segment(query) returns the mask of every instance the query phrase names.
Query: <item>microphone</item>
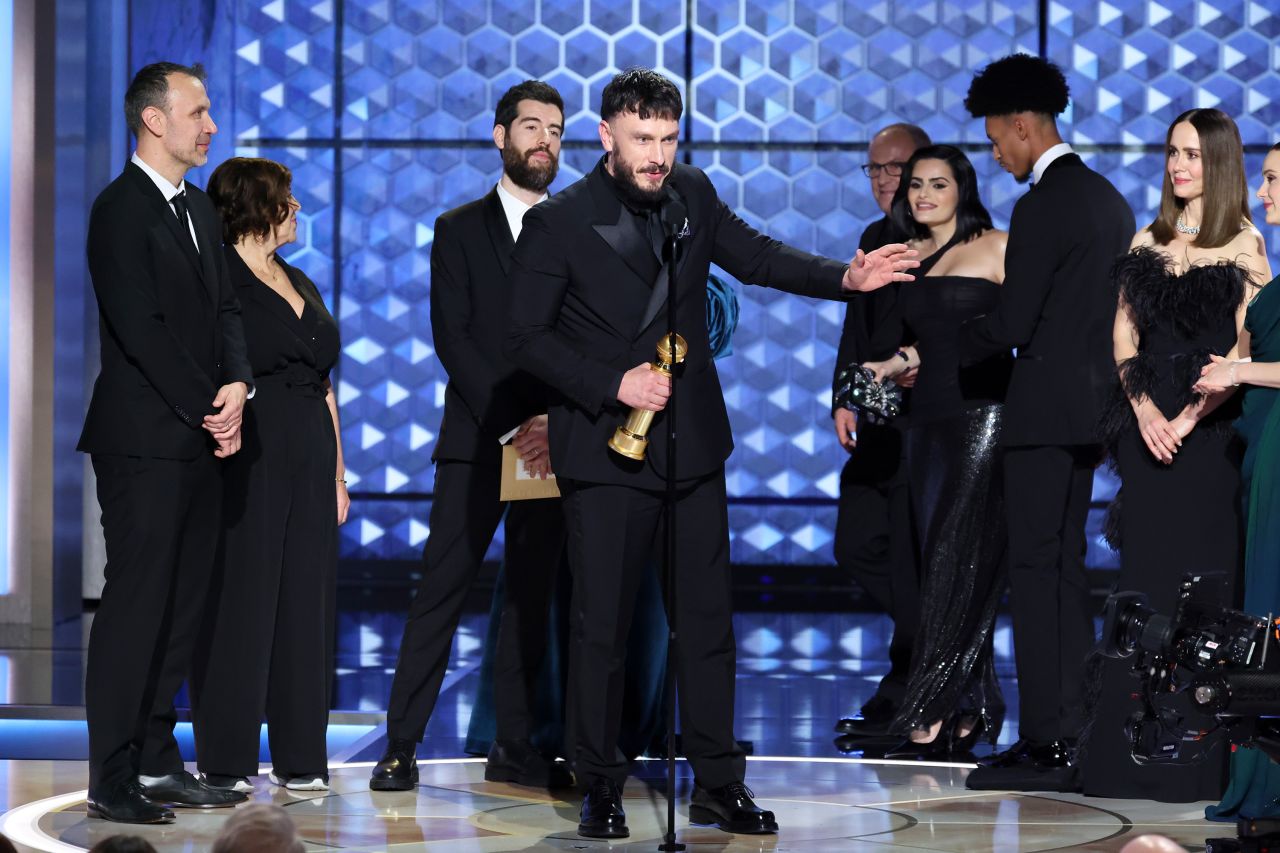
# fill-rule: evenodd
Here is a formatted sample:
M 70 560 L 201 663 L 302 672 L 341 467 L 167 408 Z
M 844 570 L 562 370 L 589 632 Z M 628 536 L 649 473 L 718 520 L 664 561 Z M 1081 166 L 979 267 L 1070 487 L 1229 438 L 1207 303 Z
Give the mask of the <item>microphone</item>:
M 670 261 L 674 256 L 678 240 L 687 227 L 687 208 L 682 198 L 672 185 L 668 182 L 664 199 L 661 206 L 660 220 L 664 236 L 664 261 Z

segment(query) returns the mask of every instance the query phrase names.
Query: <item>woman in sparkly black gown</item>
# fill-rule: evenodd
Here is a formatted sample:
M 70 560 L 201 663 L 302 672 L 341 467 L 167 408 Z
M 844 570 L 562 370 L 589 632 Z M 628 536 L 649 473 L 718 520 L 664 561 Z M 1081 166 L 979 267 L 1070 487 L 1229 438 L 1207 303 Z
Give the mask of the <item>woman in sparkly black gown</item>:
M 892 342 L 880 349 L 890 357 L 867 365 L 881 378 L 890 378 L 919 365 L 907 435 L 907 465 L 913 508 L 921 539 L 923 580 L 920 621 L 906 696 L 890 731 L 905 737 L 902 744 L 886 753 L 886 757 L 940 759 L 967 752 L 980 736 L 995 742 L 1005 709 L 993 666 L 992 639 L 996 608 L 1005 586 L 1004 553 L 1006 542 L 998 447 L 1009 358 L 998 358 L 961 371 L 957 355 L 960 324 L 994 307 L 1004 275 L 1005 232 L 995 230 L 978 196 L 973 166 L 958 148 L 942 145 L 918 150 L 907 165 L 890 215 L 904 232 L 915 235 L 910 245 L 926 257 L 914 282 L 899 287 L 894 322 L 876 331 L 885 342 L 902 340 L 903 325 L 917 344 L 894 353 Z
M 1122 556 L 1117 588 L 1145 592 L 1156 612 L 1173 613 L 1184 573 L 1218 572 L 1226 576 L 1220 604 L 1232 607 L 1241 564 L 1241 522 L 1239 508 L 1241 445 L 1230 426 L 1239 409 L 1228 391 L 1204 396 L 1192 390 L 1211 355 L 1234 357 L 1251 284 L 1269 279 L 1261 237 L 1250 223 L 1240 138 L 1234 122 L 1220 110 L 1202 109 L 1182 113 L 1169 128 L 1162 205 L 1156 220 L 1136 235 L 1130 253 L 1118 260 L 1113 273 L 1119 295 L 1113 338 L 1119 380 L 1116 399 L 1105 418 L 1102 432 L 1121 478 L 1122 496 L 1108 525 Z M 1140 707 L 1131 697 L 1140 684 L 1131 676 L 1132 660 L 1105 660 L 1092 690 L 1098 693 L 1080 758 L 1082 788 L 1087 795 L 1177 802 L 1216 799 L 1223 791 L 1227 751 L 1223 739 L 1181 743 L 1182 760 L 1201 755 L 1198 764 L 1139 764 L 1132 759 L 1124 722 Z

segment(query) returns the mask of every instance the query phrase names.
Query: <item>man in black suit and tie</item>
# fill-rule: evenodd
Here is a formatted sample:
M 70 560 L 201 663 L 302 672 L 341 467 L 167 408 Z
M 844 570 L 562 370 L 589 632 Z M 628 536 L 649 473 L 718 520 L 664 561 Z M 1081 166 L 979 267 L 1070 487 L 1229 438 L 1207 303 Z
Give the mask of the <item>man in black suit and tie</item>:
M 1115 377 L 1111 338 L 1116 302 L 1108 271 L 1117 257 L 1125 252 L 1135 228 L 1133 211 L 1108 180 L 1086 167 L 1059 135 L 1054 118 L 1067 108 L 1069 92 L 1061 70 L 1044 59 L 1018 54 L 994 62 L 974 78 L 965 107 L 984 120 L 996 161 L 1020 182 L 1033 179 L 1033 188 L 1016 202 L 1009 229 L 1005 282 L 997 309 L 964 325 L 961 340 L 962 362 L 971 363 L 1013 347 L 1018 352 L 1008 390 L 1002 439 L 1009 540 L 1011 603 L 1020 704 L 1020 740 L 968 776 L 968 788 L 1073 791 L 1077 786 L 1074 759 L 1075 738 L 1083 723 L 1084 660 L 1094 640 L 1085 569 L 1085 526 L 1100 449 L 1096 428 L 1103 401 Z
M 684 748 L 696 775 L 690 819 L 735 832 L 776 832 L 774 816 L 756 806 L 743 782 L 745 761 L 732 731 L 736 648 L 732 629 L 724 462 L 732 448 L 730 427 L 708 340 L 704 298 L 709 265 L 714 261 L 738 279 L 812 296 L 840 299 L 844 292 L 910 279 L 905 245 L 890 246 L 844 264 L 791 249 L 754 231 L 726 207 L 703 171 L 675 162 L 682 99 L 674 84 L 654 71 L 635 69 L 617 75 L 603 90 L 599 131 L 606 154 L 587 176 L 529 212 L 513 256 L 507 355 L 556 391 L 549 408 L 551 453 L 561 490 L 574 578 L 568 724 L 574 768 L 585 794 L 578 831 L 582 836 L 612 838 L 628 836 L 620 790 L 629 770 L 617 747 L 626 642 L 637 585 L 659 551 L 667 460 L 663 411 L 671 391 L 669 379 L 650 368 L 657 343 L 668 333 L 663 245 L 668 234 L 676 237 L 677 329 L 689 346 L 679 377 L 677 476 L 677 679 Z M 656 412 L 646 459 L 636 462 L 611 451 L 606 444 L 634 407 Z
M 213 205 L 202 191 L 182 179 L 188 170 L 205 164 L 214 125 L 201 67 L 160 63 L 141 68 L 127 90 L 124 110 L 138 147 L 126 169 L 95 200 L 88 228 L 88 261 L 100 314 L 101 366 L 77 449 L 92 455 L 107 555 L 105 586 L 90 634 L 85 688 L 90 750 L 89 815 L 121 822 L 162 824 L 174 820 L 165 804 L 192 807 L 226 806 L 244 799 L 246 795 L 207 788 L 184 769 L 173 731 L 172 699 L 186 676 L 208 586 L 220 525 L 221 491 L 216 460 L 238 451 L 240 421 L 251 378 L 236 299 L 221 252 L 221 226 Z
M 493 137 L 504 161 L 502 178 L 486 196 L 442 214 L 436 221 L 431 261 L 431 318 L 435 349 L 449 376 L 441 434 L 435 448 L 436 479 L 421 581 L 404 629 L 387 715 L 387 749 L 371 775 L 371 790 L 411 790 L 417 783 L 416 753 L 440 690 L 463 605 L 505 509 L 505 596 L 494 669 L 496 736 L 486 764 L 486 779 L 540 787 L 564 787 L 572 782 L 566 767 L 538 753 L 529 740 L 534 683 L 545 649 L 550 597 L 563 546 L 564 526 L 558 499 L 500 502 L 501 438 L 515 430 L 514 444 L 531 473 L 544 477 L 551 472 L 547 449 L 546 402 L 542 384 L 502 355 L 511 293 L 507 277 L 512 251 L 526 211 L 547 197 L 546 189 L 556 177 L 563 125 L 563 102 L 554 88 L 539 81 L 526 81 L 506 91 L 496 109 Z
M 885 738 L 892 746 L 900 740 L 887 738 L 888 729 L 905 695 L 920 604 L 916 546 L 906 479 L 902 418 L 886 424 L 860 422 L 852 409 L 833 408 L 833 425 L 840 444 L 850 455 L 841 472 L 838 512 L 833 550 L 838 565 L 851 574 L 877 606 L 890 616 L 894 627 L 888 652 L 890 668 L 871 697 L 861 707 L 859 717 L 840 719 L 835 726 L 841 750 L 874 748 L 867 738 Z M 865 252 L 907 238 L 894 232 L 888 213 L 905 165 L 916 149 L 932 144 L 928 135 L 916 125 L 897 123 L 876 132 L 868 148 L 868 162 L 862 167 L 883 217 L 869 224 L 860 237 L 859 248 Z M 897 285 L 848 302 L 836 360 L 833 385 L 847 366 L 892 357 L 895 348 L 915 341 L 893 341 L 888 351 L 872 351 L 872 333 L 893 306 Z M 897 381 L 904 386 L 914 381 L 914 370 Z

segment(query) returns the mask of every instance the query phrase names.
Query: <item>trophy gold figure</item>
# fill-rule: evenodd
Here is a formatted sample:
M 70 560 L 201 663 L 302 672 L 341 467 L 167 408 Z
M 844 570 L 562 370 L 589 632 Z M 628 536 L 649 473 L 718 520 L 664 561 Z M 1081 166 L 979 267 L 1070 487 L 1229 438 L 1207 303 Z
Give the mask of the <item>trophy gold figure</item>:
M 614 451 L 632 460 L 644 460 L 648 440 L 646 435 L 656 413 L 646 409 L 632 408 L 625 425 L 618 427 L 607 445 Z M 657 342 L 657 360 L 649 365 L 652 370 L 671 376 L 674 364 L 682 363 L 687 352 L 687 342 L 678 334 L 666 334 Z M 671 351 L 671 337 L 675 338 L 675 353 Z

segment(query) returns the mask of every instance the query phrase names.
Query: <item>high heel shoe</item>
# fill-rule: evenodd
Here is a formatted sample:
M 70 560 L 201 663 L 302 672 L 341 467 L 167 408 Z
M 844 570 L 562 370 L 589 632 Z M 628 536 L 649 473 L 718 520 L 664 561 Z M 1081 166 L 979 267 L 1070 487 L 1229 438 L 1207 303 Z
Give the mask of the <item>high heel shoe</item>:
M 984 738 L 994 747 L 1003 724 L 1003 713 L 996 716 L 983 712 L 958 715 L 957 724 L 950 729 L 950 742 L 948 752 L 954 757 L 971 757 L 979 739 Z M 973 725 L 965 735 L 959 737 L 955 733 L 959 721 L 965 719 L 974 719 Z
M 946 740 L 942 731 L 932 741 L 924 742 L 918 742 L 907 739 L 884 753 L 884 759 L 905 760 L 937 760 L 947 752 L 945 743 L 940 742 Z
M 930 741 L 918 741 L 908 738 L 885 752 L 883 757 L 887 759 L 906 760 L 938 760 L 938 756 L 948 751 L 948 740 L 954 727 L 952 718 L 947 718 L 937 724 L 937 732 Z M 917 729 L 927 731 L 931 726 Z

